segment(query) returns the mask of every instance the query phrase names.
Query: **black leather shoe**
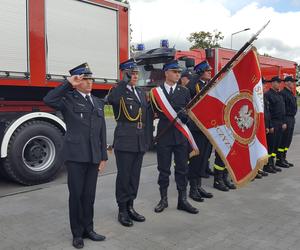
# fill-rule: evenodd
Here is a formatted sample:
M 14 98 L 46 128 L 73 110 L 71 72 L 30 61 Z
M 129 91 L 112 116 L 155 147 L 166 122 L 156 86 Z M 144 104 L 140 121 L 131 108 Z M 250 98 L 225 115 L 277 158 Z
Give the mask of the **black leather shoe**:
M 86 238 L 88 238 L 93 241 L 104 241 L 106 237 L 102 235 L 98 234 L 92 230 L 92 231 L 85 233 L 83 237 Z
M 290 166 L 283 161 L 280 160 L 276 161 L 276 166 L 283 168 L 290 168 L 288 167 Z
M 203 188 L 202 187 L 202 179 L 201 177 L 197 179 L 197 188 L 198 192 L 202 197 L 207 198 L 212 198 L 213 196 L 213 194 L 208 192 Z
M 274 166 L 271 167 L 277 172 L 282 172 L 282 169 L 281 168 L 274 165 Z
M 209 192 L 208 192 L 203 188 L 198 186 L 198 191 L 202 197 L 207 198 L 213 198 L 213 194 Z
M 140 222 L 144 222 L 146 220 L 144 216 L 141 215 L 136 212 L 132 205 L 129 205 L 128 208 L 128 213 L 130 218 L 135 221 Z
M 186 202 L 179 202 L 177 206 L 177 209 L 180 210 L 185 211 L 192 214 L 198 214 L 199 212 L 199 210 L 191 205 L 192 204 L 188 203 L 188 201 L 184 201 Z
M 229 192 L 229 188 L 225 185 L 223 181 L 215 180 L 217 181 L 214 181 L 213 187 L 218 190 L 227 192 L 228 190 Z
M 268 176 L 268 173 L 260 169 L 259 171 L 258 169 L 258 173 L 262 175 L 264 177 Z
M 223 178 L 223 174 L 224 170 L 219 170 L 215 169 L 214 172 L 215 170 L 214 182 L 213 187 L 218 190 L 227 192 L 228 190 L 229 192 L 229 188 L 225 185 Z
M 294 167 L 294 164 L 289 162 L 285 159 L 283 160 L 285 164 L 286 163 L 289 167 Z
M 236 189 L 236 186 L 230 181 L 226 178 L 225 180 L 224 178 L 224 184 L 230 189 L 234 189 L 232 190 Z
M 162 198 L 157 205 L 154 210 L 156 213 L 160 213 L 161 212 L 166 208 L 168 207 L 168 203 L 167 198 Z
M 236 189 L 236 186 L 229 180 L 228 175 L 229 177 L 228 171 L 226 168 L 223 172 L 223 181 L 225 185 L 226 186 L 230 189 L 234 189 L 232 190 Z
M 258 173 L 257 174 L 255 177 L 257 179 L 262 179 L 262 175 Z
M 177 208 L 179 210 L 185 211 L 192 214 L 198 214 L 199 212 L 199 210 L 191 205 L 187 200 L 187 198 L 186 191 L 179 191 L 178 201 Z
M 84 242 L 82 238 L 80 237 L 74 237 L 73 240 L 72 244 L 74 248 L 78 249 L 82 249 L 84 246 Z
M 196 179 L 191 179 L 190 182 L 190 188 L 189 197 L 193 200 L 197 202 L 203 202 L 204 200 L 201 195 L 198 191 L 198 180 Z
M 133 226 L 133 223 L 129 216 L 127 211 L 123 211 L 125 212 L 119 212 L 118 216 L 118 220 L 120 223 L 122 225 L 126 227 L 129 227 Z
M 265 165 L 263 168 L 264 171 L 268 173 L 276 173 L 276 170 L 273 169 L 272 166 L 268 165 Z
M 294 164 L 287 161 L 286 159 L 287 155 L 287 151 L 286 150 L 283 154 L 282 158 L 283 162 L 289 166 L 290 167 L 294 167 Z

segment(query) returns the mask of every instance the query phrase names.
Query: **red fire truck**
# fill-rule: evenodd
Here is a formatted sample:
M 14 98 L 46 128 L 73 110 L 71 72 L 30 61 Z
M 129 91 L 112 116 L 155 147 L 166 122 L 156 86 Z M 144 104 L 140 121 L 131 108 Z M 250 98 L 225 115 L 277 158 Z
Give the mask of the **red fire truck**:
M 128 16 L 129 6 L 119 1 L 108 0 L 2 0 L 0 11 L 0 28 L 1 32 L 0 49 L 0 170 L 3 175 L 14 181 L 27 185 L 32 185 L 52 180 L 62 166 L 59 155 L 62 144 L 62 138 L 65 131 L 65 124 L 59 115 L 44 104 L 41 100 L 50 89 L 60 84 L 68 74 L 68 70 L 84 62 L 88 62 L 95 76 L 94 94 L 101 97 L 114 85 L 119 77 L 118 64 L 128 58 L 129 52 L 129 25 Z
M 212 68 L 212 75 L 214 75 L 232 58 L 236 51 L 234 50 L 224 48 L 202 49 L 198 49 L 186 51 L 177 50 L 173 48 L 168 48 L 167 46 L 143 52 L 138 52 L 135 56 L 141 71 L 141 75 L 139 85 L 152 87 L 151 86 L 164 81 L 164 74 L 162 70 L 162 65 L 169 60 L 177 59 L 182 67 L 186 68 L 190 68 L 204 60 L 208 61 Z M 274 76 L 278 76 L 282 79 L 287 76 L 296 76 L 296 70 L 297 64 L 296 62 L 268 56 L 263 56 L 259 55 L 258 58 L 263 78 L 269 80 Z

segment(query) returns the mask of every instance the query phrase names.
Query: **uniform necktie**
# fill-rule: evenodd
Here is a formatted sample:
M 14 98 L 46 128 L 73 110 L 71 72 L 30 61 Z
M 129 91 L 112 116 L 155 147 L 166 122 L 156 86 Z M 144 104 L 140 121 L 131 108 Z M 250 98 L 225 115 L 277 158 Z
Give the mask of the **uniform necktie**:
M 136 91 L 135 92 L 135 88 L 136 87 L 132 86 L 131 87 L 133 93 L 138 99 L 140 102 L 140 99 Z
M 173 95 L 173 87 L 170 87 L 169 95 L 171 95 L 169 96 Z
M 85 96 L 87 102 L 90 106 L 92 109 L 94 107 L 93 102 L 92 104 L 91 97 L 88 95 Z

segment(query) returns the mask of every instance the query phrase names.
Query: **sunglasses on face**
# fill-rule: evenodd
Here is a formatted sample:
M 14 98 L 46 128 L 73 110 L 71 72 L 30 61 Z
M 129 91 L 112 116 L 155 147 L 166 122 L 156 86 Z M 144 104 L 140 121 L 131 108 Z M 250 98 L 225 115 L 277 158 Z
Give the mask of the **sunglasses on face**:
M 95 79 L 93 78 L 84 78 L 82 79 L 93 83 L 95 82 Z

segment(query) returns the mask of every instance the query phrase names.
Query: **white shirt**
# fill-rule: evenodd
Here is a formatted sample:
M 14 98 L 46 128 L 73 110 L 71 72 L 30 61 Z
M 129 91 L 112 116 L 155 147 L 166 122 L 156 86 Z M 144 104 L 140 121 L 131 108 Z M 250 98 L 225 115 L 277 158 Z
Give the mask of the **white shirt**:
M 94 106 L 93 100 L 91 96 L 91 93 L 86 94 L 78 90 L 77 90 L 86 100 L 86 96 L 89 96 L 92 103 Z
M 176 83 L 173 85 L 172 86 L 170 85 L 165 82 L 164 85 L 165 88 L 168 94 L 170 93 L 171 86 L 173 90 L 173 94 L 177 86 L 177 83 Z
M 133 92 L 140 102 L 140 98 L 138 94 L 137 95 L 136 87 L 129 84 L 127 84 L 127 90 L 128 88 L 131 92 L 134 91 Z M 133 86 L 133 90 L 132 89 Z

